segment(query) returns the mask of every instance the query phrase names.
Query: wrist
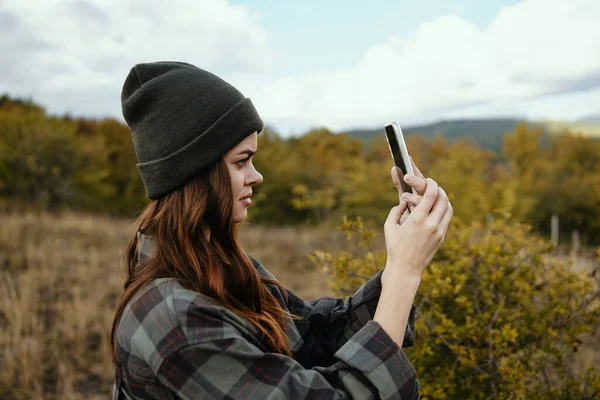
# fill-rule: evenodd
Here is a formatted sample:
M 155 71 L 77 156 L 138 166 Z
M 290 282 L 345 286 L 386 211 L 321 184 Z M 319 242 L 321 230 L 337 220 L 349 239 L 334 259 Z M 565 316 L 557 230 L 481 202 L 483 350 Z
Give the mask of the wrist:
M 413 288 L 416 290 L 420 286 L 421 280 L 421 274 L 408 274 L 401 270 L 396 266 L 392 266 L 386 265 L 383 271 L 381 276 L 381 280 L 382 288 L 389 287 L 394 288 L 403 287 L 407 289 Z
M 420 277 L 403 277 L 399 274 L 394 273 L 388 275 L 384 275 L 386 270 L 382 275 L 382 280 L 385 276 L 385 286 L 382 281 L 382 287 L 376 310 L 373 316 L 373 320 L 378 323 L 399 347 L 402 347 L 411 310 L 420 282 Z

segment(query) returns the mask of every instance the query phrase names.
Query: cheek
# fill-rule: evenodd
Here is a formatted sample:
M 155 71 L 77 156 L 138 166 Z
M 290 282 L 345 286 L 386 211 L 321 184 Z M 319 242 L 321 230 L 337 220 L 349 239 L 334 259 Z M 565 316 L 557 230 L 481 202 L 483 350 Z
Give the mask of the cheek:
M 236 171 L 235 175 L 232 180 L 232 182 L 233 188 L 235 192 L 239 192 L 244 186 L 245 179 L 245 175 L 243 171 L 241 169 L 240 171 Z M 239 193 L 234 193 L 237 194 Z

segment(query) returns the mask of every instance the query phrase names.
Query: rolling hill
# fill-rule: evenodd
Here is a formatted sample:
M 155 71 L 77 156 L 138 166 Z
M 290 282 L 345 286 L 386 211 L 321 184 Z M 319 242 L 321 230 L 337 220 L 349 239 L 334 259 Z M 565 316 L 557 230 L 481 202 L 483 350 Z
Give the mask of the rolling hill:
M 450 141 L 460 138 L 473 138 L 481 147 L 490 149 L 499 152 L 502 148 L 504 134 L 513 130 L 516 125 L 524 120 L 508 118 L 502 119 L 474 119 L 444 120 L 430 124 L 415 126 L 403 127 L 404 136 L 419 135 L 431 138 L 438 132 Z M 589 136 L 600 138 L 600 121 L 584 120 L 586 121 L 526 121 L 531 125 L 540 127 L 547 136 L 558 135 L 567 129 L 575 132 L 580 132 Z M 352 137 L 360 139 L 369 144 L 374 137 L 383 137 L 383 127 L 374 129 L 351 130 L 343 132 Z

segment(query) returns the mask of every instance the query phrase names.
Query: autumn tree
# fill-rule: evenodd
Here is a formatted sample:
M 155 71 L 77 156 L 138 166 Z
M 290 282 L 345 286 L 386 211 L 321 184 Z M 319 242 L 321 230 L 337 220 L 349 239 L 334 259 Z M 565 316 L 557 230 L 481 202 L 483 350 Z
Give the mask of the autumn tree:
M 483 221 L 491 214 L 501 218 L 509 214 L 515 221 L 527 221 L 540 232 L 548 233 L 551 215 L 559 215 L 561 231 L 568 235 L 577 228 L 587 244 L 600 243 L 600 141 L 568 132 L 550 139 L 535 125 L 521 123 L 505 136 L 503 153 L 498 154 L 465 140 L 449 141 L 439 133 L 432 138 L 414 134 L 406 137 L 409 151 L 422 171 L 436 180 L 452 198 L 456 217 L 464 222 Z M 132 216 L 147 202 L 128 126 L 118 120 L 47 116 L 43 108 L 28 100 L 12 99 L 5 95 L 0 97 L 0 197 L 10 202 L 34 205 L 44 208 L 65 207 Z M 254 160 L 265 181 L 254 189 L 255 206 L 250 219 L 261 224 L 332 224 L 344 215 L 361 217 L 371 222 L 382 222 L 386 215 L 385 210 L 397 200 L 390 177 L 392 161 L 383 131 L 366 146 L 362 141 L 321 128 L 311 130 L 300 136 L 285 138 L 268 126 L 259 136 L 259 151 Z
M 438 159 L 429 167 L 429 173 L 447 193 L 453 205 L 455 216 L 465 223 L 483 220 L 488 213 L 492 212 L 491 203 L 493 196 L 491 192 L 491 162 L 495 155 L 490 151 L 482 149 L 475 145 L 466 141 L 456 141 L 447 147 L 446 156 Z
M 345 135 L 336 135 L 326 129 L 315 129 L 300 137 L 291 139 L 289 145 L 297 156 L 299 172 L 301 176 L 294 186 L 292 192 L 294 197 L 292 201 L 295 208 L 311 210 L 314 223 L 321 223 L 331 218 L 331 213 L 340 207 L 341 197 L 353 188 L 349 182 L 348 177 L 360 172 L 360 161 L 363 145 L 359 140 L 352 139 Z
M 555 139 L 548 153 L 547 162 L 551 167 L 548 174 L 547 185 L 539 192 L 540 204 L 534 217 L 541 223 L 549 220 L 552 215 L 559 215 L 561 230 L 570 235 L 571 231 L 576 229 L 583 233 L 593 242 L 600 242 L 600 143 L 582 135 L 567 132 Z M 543 224 L 540 228 L 544 228 Z
M 506 185 L 514 188 L 517 201 L 513 201 L 512 215 L 529 222 L 542 232 L 549 232 L 551 215 L 559 216 L 561 230 L 569 236 L 573 229 L 577 229 L 586 236 L 591 243 L 600 241 L 600 179 L 600 141 L 570 132 L 566 132 L 547 141 L 546 147 L 542 147 L 540 129 L 523 123 L 518 125 L 514 131 L 504 137 L 504 153 L 509 173 L 513 176 L 506 180 Z
M 94 134 L 102 143 L 101 148 L 106 159 L 108 173 L 107 178 L 112 187 L 113 193 L 111 199 L 107 199 L 112 212 L 116 213 L 133 215 L 143 207 L 148 201 L 143 184 L 136 165 L 137 161 L 129 128 L 125 124 L 113 119 L 103 119 L 97 123 Z
M 110 196 L 111 186 L 104 180 L 107 175 L 102 155 L 97 149 L 98 142 L 92 140 L 80 141 L 76 135 L 74 124 L 59 118 L 48 118 L 39 109 L 0 110 L 0 195 L 13 201 L 44 208 L 79 207 L 82 203 L 100 210 L 101 202 L 97 199 L 103 199 Z
M 258 135 L 258 151 L 254 158 L 254 165 L 264 178 L 263 183 L 253 188 L 255 204 L 252 211 L 249 215 L 250 220 L 264 224 L 291 224 L 304 222 L 310 214 L 310 210 L 300 210 L 294 207 L 292 202 L 294 186 L 303 179 L 304 162 L 297 151 L 291 147 L 290 140 L 283 139 L 273 128 L 267 127 Z
M 517 218 L 530 220 L 541 204 L 540 194 L 550 185 L 550 171 L 552 164 L 548 162 L 545 151 L 541 144 L 542 131 L 538 128 L 532 127 L 525 123 L 521 123 L 516 126 L 514 131 L 505 134 L 503 152 L 509 176 L 503 183 L 512 190 L 517 201 L 512 202 L 511 214 Z

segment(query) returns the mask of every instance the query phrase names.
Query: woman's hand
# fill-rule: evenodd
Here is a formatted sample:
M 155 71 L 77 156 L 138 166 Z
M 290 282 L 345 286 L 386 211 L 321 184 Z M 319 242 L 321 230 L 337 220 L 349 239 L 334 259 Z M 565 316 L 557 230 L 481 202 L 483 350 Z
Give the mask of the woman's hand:
M 453 214 L 452 207 L 445 192 L 435 181 L 425 178 L 411 159 L 415 175 L 403 177 L 407 183 L 418 193 L 403 194 L 400 184 L 400 179 L 396 167 L 392 170 L 392 178 L 399 192 L 400 204 L 392 209 L 384 225 L 387 256 L 386 266 L 382 276 L 382 292 L 373 318 L 398 345 L 402 346 L 406 330 L 406 326 L 414 299 L 419 286 L 423 270 L 429 263 L 442 243 L 448 226 Z M 415 205 L 410 214 L 406 212 L 409 204 Z
M 400 180 L 404 178 L 404 181 L 414 189 L 421 197 L 424 193 L 427 186 L 426 179 L 416 165 L 411 156 L 410 160 L 413 167 L 414 175 L 401 176 L 402 173 L 400 169 L 394 166 L 391 172 L 393 181 L 398 191 L 399 197 L 399 204 L 402 204 L 405 200 L 402 196 L 403 192 Z M 403 212 L 400 223 L 404 223 L 410 212 Z M 409 201 L 408 207 L 412 210 L 415 199 L 413 202 Z
M 402 193 L 399 176 L 396 168 L 392 168 L 392 178 L 399 192 L 400 204 L 392 209 L 384 226 L 387 255 L 386 269 L 384 273 L 386 281 L 391 274 L 398 279 L 410 279 L 419 280 L 424 269 L 429 263 L 443 242 L 449 224 L 453 214 L 453 209 L 444 190 L 431 179 L 426 179 L 411 159 L 415 175 L 404 177 L 405 181 L 415 189 L 417 193 Z M 409 215 L 406 211 L 409 204 L 414 205 L 414 209 Z

